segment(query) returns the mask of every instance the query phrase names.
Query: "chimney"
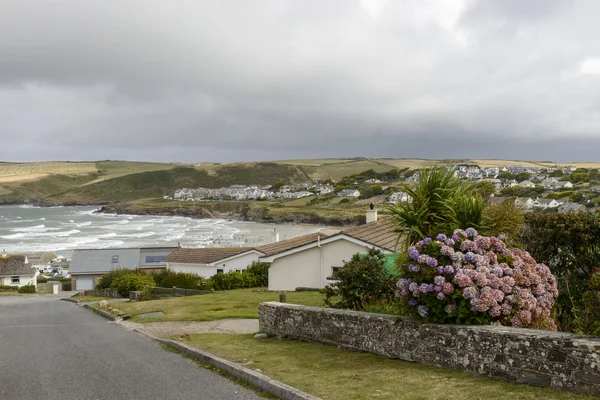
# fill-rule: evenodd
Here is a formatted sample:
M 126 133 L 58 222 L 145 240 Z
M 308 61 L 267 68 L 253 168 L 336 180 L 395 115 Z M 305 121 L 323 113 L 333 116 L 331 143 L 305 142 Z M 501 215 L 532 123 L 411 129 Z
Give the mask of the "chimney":
M 374 205 L 372 204 L 371 203 L 371 207 L 366 213 L 366 223 L 377 222 L 378 218 L 377 214 L 377 210 L 374 209 Z
M 274 243 L 279 242 L 279 233 L 275 231 L 277 230 L 274 227 L 272 235 L 272 239 L 271 243 Z

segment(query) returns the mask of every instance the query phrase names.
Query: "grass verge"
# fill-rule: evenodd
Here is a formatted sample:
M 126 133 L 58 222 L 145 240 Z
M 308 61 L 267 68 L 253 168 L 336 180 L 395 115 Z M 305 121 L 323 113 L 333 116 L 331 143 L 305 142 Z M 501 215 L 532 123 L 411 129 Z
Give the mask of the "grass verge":
M 258 318 L 258 303 L 272 301 L 279 301 L 279 293 L 271 292 L 256 292 L 251 289 L 238 289 L 240 290 L 220 291 L 212 294 L 136 302 L 124 302 L 113 305 L 125 313 L 131 315 L 136 322 L 181 321 L 206 321 L 241 318 L 251 319 Z M 291 292 L 286 294 L 288 303 L 316 306 L 323 306 L 323 296 L 317 292 Z M 166 315 L 158 317 L 140 319 L 139 314 L 161 311 Z
M 253 369 L 258 369 L 272 378 L 324 399 L 338 400 L 359 399 L 404 399 L 408 400 L 435 399 L 457 400 L 462 399 L 483 399 L 487 400 L 502 399 L 592 399 L 592 396 L 582 395 L 496 380 L 490 378 L 474 377 L 469 373 L 391 359 L 373 354 L 351 351 L 325 345 L 274 339 L 254 339 L 253 335 L 202 334 L 193 336 L 185 343 Z

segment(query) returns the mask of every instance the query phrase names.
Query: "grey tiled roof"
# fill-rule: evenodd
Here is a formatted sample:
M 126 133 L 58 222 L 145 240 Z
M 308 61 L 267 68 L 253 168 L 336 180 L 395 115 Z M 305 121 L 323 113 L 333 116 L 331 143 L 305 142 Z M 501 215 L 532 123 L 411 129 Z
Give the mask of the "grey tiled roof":
M 23 255 L 9 255 L 5 257 L 0 256 L 0 276 L 9 276 L 32 275 L 36 272 L 29 263 L 25 264 L 26 257 Z

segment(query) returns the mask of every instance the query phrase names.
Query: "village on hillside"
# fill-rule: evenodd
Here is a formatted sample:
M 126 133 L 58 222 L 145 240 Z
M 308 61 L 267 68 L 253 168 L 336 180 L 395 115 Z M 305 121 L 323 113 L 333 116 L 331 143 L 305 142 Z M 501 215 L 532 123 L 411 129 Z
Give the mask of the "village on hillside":
M 483 197 L 488 198 L 493 202 L 512 201 L 528 210 L 556 210 L 560 212 L 595 210 L 600 204 L 600 174 L 598 169 L 587 169 L 558 164 L 553 167 L 509 166 L 482 168 L 476 165 L 454 165 L 445 168 L 453 171 L 458 178 L 476 183 Z M 173 193 L 164 195 L 164 200 L 187 201 L 213 201 L 232 200 L 236 201 L 290 199 L 296 199 L 312 196 L 333 196 L 351 199 L 366 199 L 383 196 L 388 203 L 396 203 L 410 200 L 410 196 L 402 191 L 402 183 L 415 183 L 419 181 L 419 171 L 407 168 L 399 170 L 395 169 L 382 173 L 371 170 L 345 177 L 337 181 L 329 179 L 320 181 L 289 186 L 280 181 L 271 185 L 234 185 L 217 189 L 211 188 L 180 188 Z

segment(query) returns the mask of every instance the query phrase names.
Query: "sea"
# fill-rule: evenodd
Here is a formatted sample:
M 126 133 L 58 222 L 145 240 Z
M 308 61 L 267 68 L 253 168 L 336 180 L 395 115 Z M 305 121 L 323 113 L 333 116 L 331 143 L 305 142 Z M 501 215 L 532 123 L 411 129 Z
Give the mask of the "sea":
M 218 219 L 193 219 L 188 217 L 168 216 L 148 216 L 98 213 L 99 207 L 39 207 L 28 205 L 0 206 L 0 251 L 4 249 L 9 253 L 42 253 L 51 252 L 59 256 L 70 258 L 74 249 L 156 246 L 209 247 L 252 247 L 271 243 L 276 232 L 281 240 L 290 238 L 300 235 L 322 231 L 330 234 L 331 228 L 311 225 L 269 224 Z

